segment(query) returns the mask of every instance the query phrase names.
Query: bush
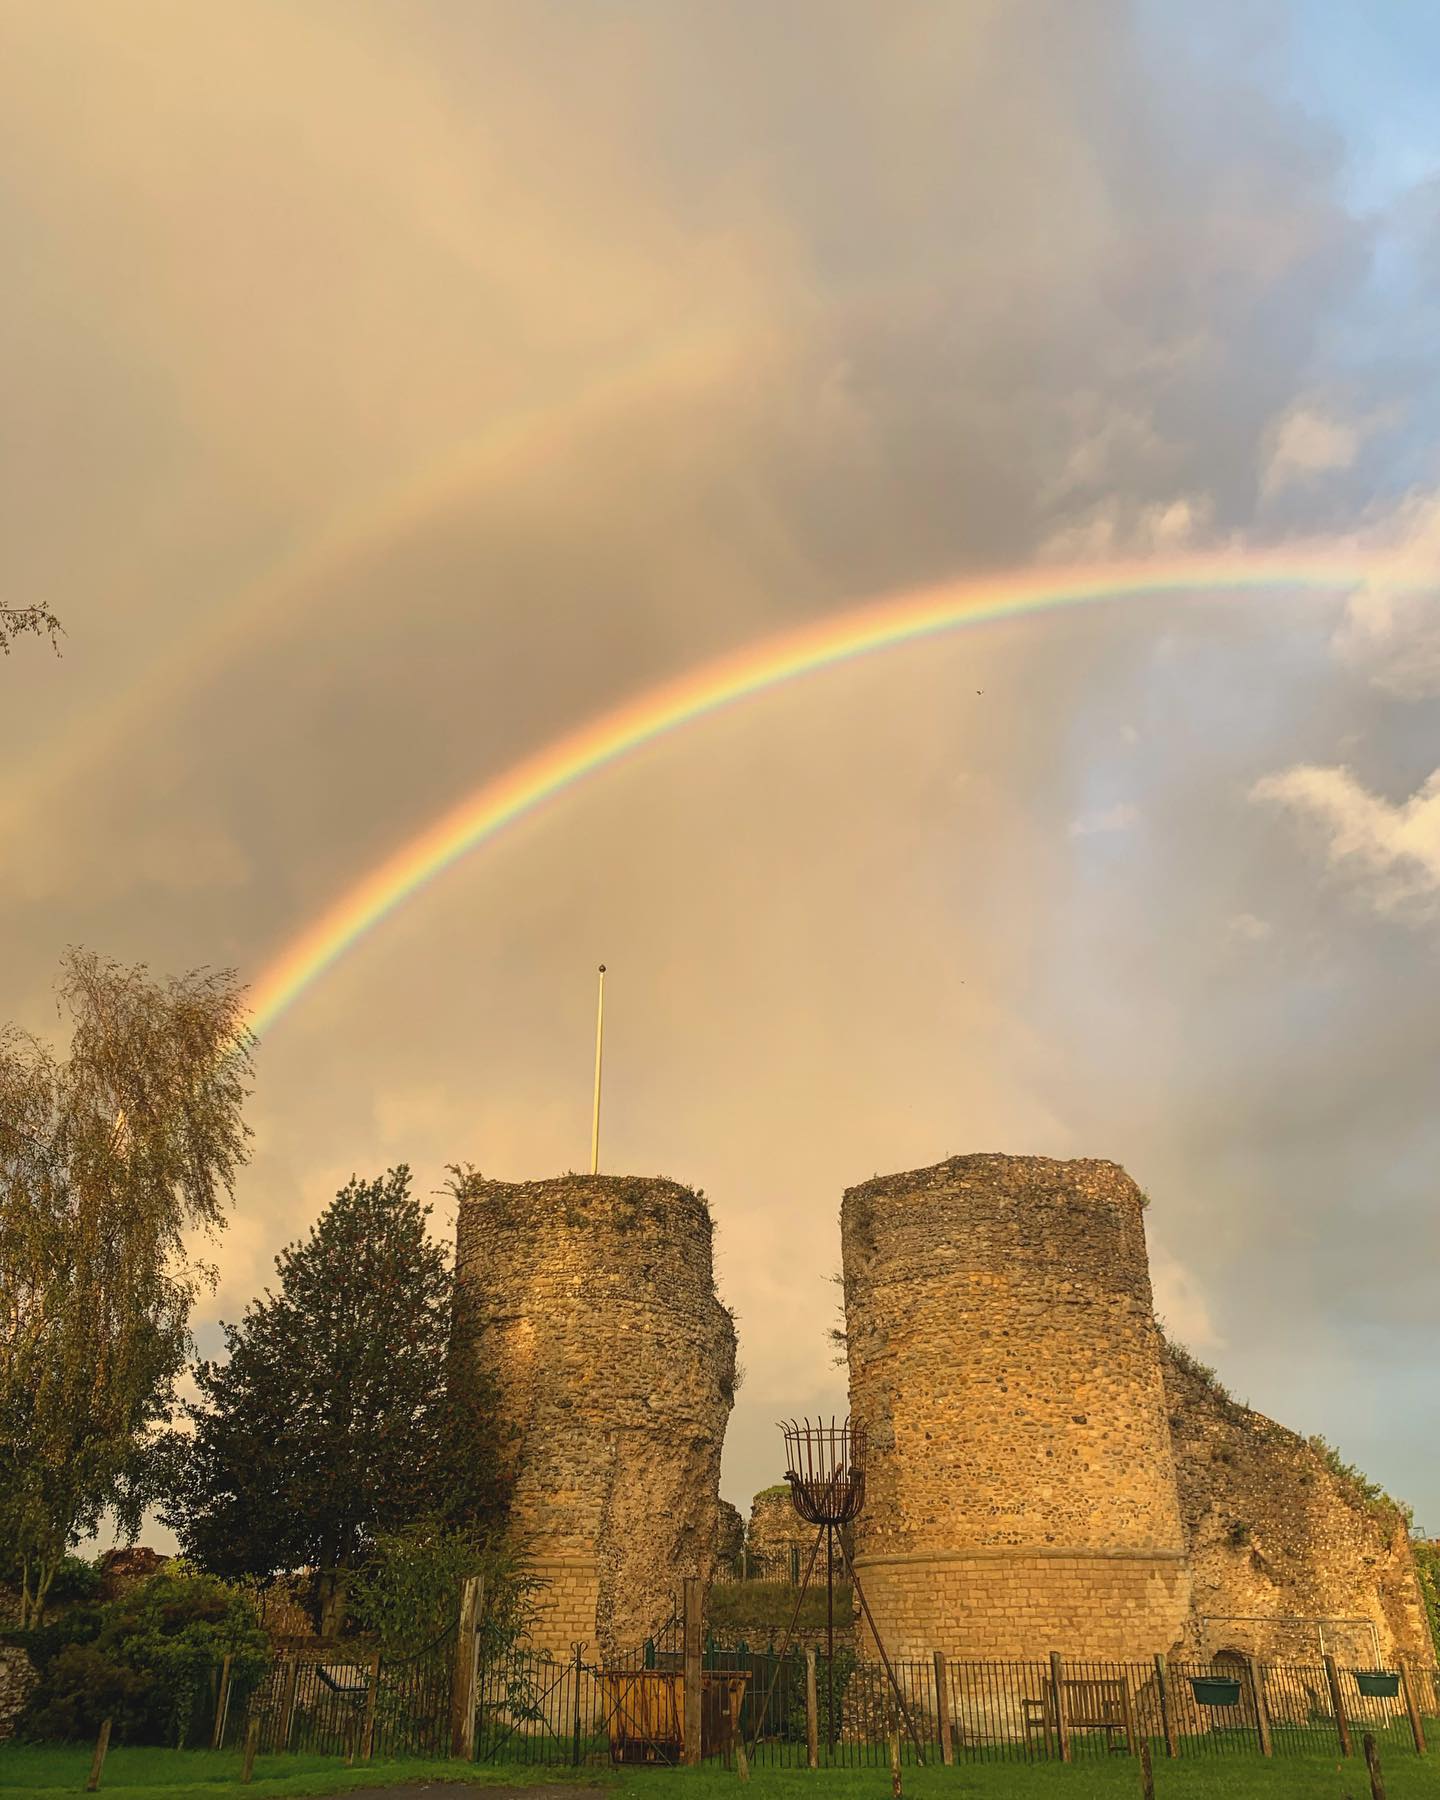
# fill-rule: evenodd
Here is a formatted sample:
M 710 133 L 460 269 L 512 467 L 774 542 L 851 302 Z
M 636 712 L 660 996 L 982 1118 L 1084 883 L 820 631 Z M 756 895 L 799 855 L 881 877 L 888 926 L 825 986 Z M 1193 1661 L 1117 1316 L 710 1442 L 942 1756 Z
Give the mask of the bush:
M 112 1654 L 92 1643 L 67 1645 L 54 1657 L 19 1722 L 19 1734 L 29 1739 L 70 1741 L 93 1739 L 105 1717 L 112 1718 L 112 1735 L 117 1741 L 138 1742 L 156 1741 L 148 1733 L 158 1705 L 152 1678 L 123 1664 Z
M 92 1738 L 105 1717 L 112 1717 L 116 1742 L 183 1745 L 198 1710 L 208 1702 L 213 1678 L 226 1653 L 232 1656 L 232 1680 L 243 1689 L 260 1678 L 269 1648 L 250 1599 L 237 1588 L 176 1563 L 107 1606 L 47 1627 L 48 1644 L 36 1647 L 42 1677 L 17 1725 L 21 1735 L 33 1739 Z
M 46 1600 L 47 1609 L 56 1610 L 80 1605 L 91 1606 L 99 1602 L 101 1586 L 100 1572 L 96 1564 L 74 1555 L 67 1554 L 62 1560 L 53 1578 Z
M 350 1581 L 350 1611 L 361 1631 L 374 1638 L 386 1656 L 416 1655 L 453 1627 L 458 1617 L 463 1581 L 475 1574 L 483 1580 L 482 1647 L 487 1658 L 506 1653 L 523 1635 L 533 1614 L 533 1594 L 543 1584 L 532 1572 L 523 1553 L 432 1522 L 421 1522 L 405 1530 L 378 1535 L 369 1560 Z
M 727 1642 L 742 1634 L 754 1642 L 779 1644 L 794 1612 L 799 1590 L 789 1582 L 753 1581 L 742 1583 L 717 1583 L 710 1588 L 707 1613 L 708 1627 L 715 1636 Z M 826 1624 L 826 1591 L 822 1580 L 812 1584 L 803 1601 L 796 1628 L 803 1632 L 815 1632 Z M 851 1627 L 853 1615 L 852 1589 L 849 1581 L 835 1581 L 835 1618 L 838 1631 Z

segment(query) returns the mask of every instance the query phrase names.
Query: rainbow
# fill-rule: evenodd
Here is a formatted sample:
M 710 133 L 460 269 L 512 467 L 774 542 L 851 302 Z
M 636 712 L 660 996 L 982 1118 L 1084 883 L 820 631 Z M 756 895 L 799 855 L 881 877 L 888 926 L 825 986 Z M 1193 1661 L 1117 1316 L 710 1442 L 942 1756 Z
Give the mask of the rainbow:
M 1106 600 L 1208 590 L 1321 589 L 1339 592 L 1384 573 L 1373 560 L 1346 566 L 1333 554 L 1308 562 L 1291 551 L 1074 570 L 1042 569 L 887 596 L 743 647 L 657 685 L 567 733 L 485 782 L 373 868 L 290 941 L 262 971 L 252 999 L 252 1029 L 261 1036 L 334 964 L 408 900 L 509 826 L 621 760 L 732 705 L 880 650 L 897 648 L 969 626 Z M 1414 574 L 1397 571 L 1397 585 L 1416 585 Z
M 351 499 L 286 553 L 202 614 L 202 622 L 179 636 L 137 681 L 114 685 L 109 697 L 68 726 L 58 753 L 32 760 L 0 789 L 0 836 L 15 833 L 65 785 L 114 752 L 114 745 L 176 696 L 193 692 L 262 634 L 343 593 L 343 578 L 432 518 L 482 490 L 513 481 L 535 468 L 544 468 L 622 408 L 662 395 L 684 405 L 733 379 L 754 345 L 726 320 L 717 325 L 703 320 L 658 343 L 646 343 L 634 354 L 549 402 L 497 416 L 468 440 L 454 443 L 406 474 Z

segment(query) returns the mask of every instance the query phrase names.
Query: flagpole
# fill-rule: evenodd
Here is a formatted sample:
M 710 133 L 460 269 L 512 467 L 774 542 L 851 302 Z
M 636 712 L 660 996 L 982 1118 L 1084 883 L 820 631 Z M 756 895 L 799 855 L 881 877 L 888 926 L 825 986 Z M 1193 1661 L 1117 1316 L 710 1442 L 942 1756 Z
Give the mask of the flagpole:
M 606 967 L 602 963 L 599 967 L 593 1109 L 592 1123 L 591 1174 L 598 1173 L 602 1063 L 603 1051 L 604 992 Z

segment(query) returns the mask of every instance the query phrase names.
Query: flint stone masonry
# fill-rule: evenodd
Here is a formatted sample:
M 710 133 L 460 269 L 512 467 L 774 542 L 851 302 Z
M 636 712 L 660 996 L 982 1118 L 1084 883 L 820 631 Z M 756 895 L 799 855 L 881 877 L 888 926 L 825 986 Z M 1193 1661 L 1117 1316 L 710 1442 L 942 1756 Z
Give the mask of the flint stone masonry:
M 16 1721 L 39 1678 L 25 1650 L 18 1646 L 0 1644 L 0 1742 L 13 1736 Z
M 106 1601 L 116 1599 L 138 1587 L 160 1572 L 171 1559 L 148 1546 L 134 1545 L 107 1550 L 99 1559 L 100 1597 Z
M 717 1575 L 738 1570 L 740 1558 L 746 1542 L 745 1522 L 737 1507 L 722 1498 L 718 1503 L 717 1524 L 713 1566 Z
M 709 1209 L 703 1196 L 666 1179 L 574 1175 L 514 1185 L 472 1176 L 462 1191 L 457 1226 L 457 1313 L 472 1331 L 476 1362 L 497 1384 L 502 1418 L 518 1429 L 511 1455 L 513 1525 L 529 1542 L 536 1572 L 546 1583 L 532 1637 L 542 1647 L 564 1652 L 577 1640 L 608 1654 L 636 1647 L 672 1615 L 684 1576 L 709 1577 L 717 1527 L 719 1462 L 735 1379 L 735 1326 L 714 1292 Z
M 1179 1642 L 1190 1611 L 1190 1592 L 1138 1188 L 1116 1163 L 975 1154 L 863 1184 L 846 1192 L 841 1213 L 851 1415 L 869 1429 L 867 1503 L 855 1527 L 856 1564 L 887 1648 L 897 1656 L 1021 1657 L 1060 1647 L 1072 1656 L 1145 1657 Z
M 1192 1360 L 1167 1348 L 1163 1363 L 1180 1500 L 1194 1577 L 1194 1613 L 1188 1646 L 1200 1654 L 1236 1648 L 1265 1660 L 1316 1661 L 1321 1641 L 1343 1667 L 1372 1665 L 1392 1666 L 1397 1657 L 1434 1662 L 1405 1521 L 1396 1508 L 1367 1495 L 1306 1439 L 1230 1398 Z
M 792 1548 L 800 1551 L 802 1577 L 816 1538 L 816 1528 L 803 1522 L 796 1513 L 788 1484 L 782 1483 L 761 1490 L 753 1497 L 746 1537 L 746 1548 L 752 1566 L 777 1579 L 788 1579 Z

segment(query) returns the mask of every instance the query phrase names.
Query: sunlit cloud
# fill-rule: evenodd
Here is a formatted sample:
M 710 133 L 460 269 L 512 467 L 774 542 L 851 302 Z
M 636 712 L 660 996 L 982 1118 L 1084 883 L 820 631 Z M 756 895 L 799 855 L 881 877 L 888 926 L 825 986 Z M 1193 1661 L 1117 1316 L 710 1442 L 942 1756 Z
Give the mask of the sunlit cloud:
M 1291 812 L 1319 845 L 1327 865 L 1381 914 L 1421 919 L 1434 918 L 1440 898 L 1440 769 L 1434 773 L 1412 794 L 1396 804 L 1368 790 L 1348 768 L 1299 765 L 1260 780 L 1251 792 L 1254 800 L 1278 804 Z

